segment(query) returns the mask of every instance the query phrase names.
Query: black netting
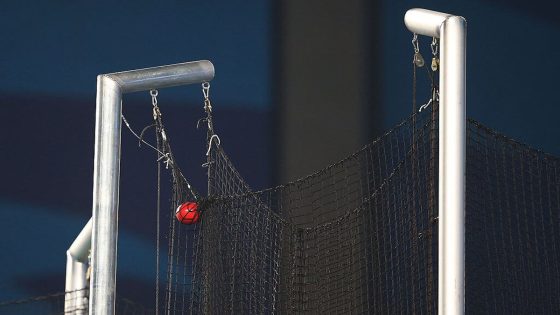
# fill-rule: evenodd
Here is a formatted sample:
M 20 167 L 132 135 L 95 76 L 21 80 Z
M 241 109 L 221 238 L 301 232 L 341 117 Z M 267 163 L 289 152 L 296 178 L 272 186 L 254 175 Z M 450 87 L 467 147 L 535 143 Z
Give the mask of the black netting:
M 188 227 L 171 220 L 170 246 L 166 312 L 173 314 L 289 314 L 293 313 L 330 314 L 437 314 L 438 224 L 438 130 L 437 111 L 430 108 L 412 116 L 381 137 L 345 159 L 309 176 L 285 185 L 261 191 L 253 191 L 236 170 L 222 146 L 211 145 L 208 167 L 210 197 L 198 200 L 203 215 L 201 222 Z M 466 312 L 472 314 L 555 314 L 560 312 L 560 160 L 527 147 L 494 132 L 470 119 L 467 125 L 466 248 Z M 175 202 L 181 202 L 180 194 L 176 188 Z
M 519 314 L 560 314 L 560 159 L 545 154 L 527 147 L 496 133 L 472 120 L 468 122 L 467 153 L 466 266 L 466 313 Z
M 171 254 L 174 263 L 171 271 L 168 290 L 173 299 L 167 309 L 169 313 L 239 314 L 308 313 L 406 313 L 431 314 L 435 312 L 437 292 L 437 250 L 436 159 L 437 121 L 431 118 L 437 115 L 428 109 L 408 119 L 380 138 L 344 160 L 305 178 L 286 185 L 254 193 L 235 169 L 221 146 L 212 146 L 209 161 L 209 198 L 201 202 L 203 221 L 196 226 L 175 226 L 175 233 L 185 233 L 191 237 L 173 237 L 170 242 L 181 248 L 181 255 Z M 177 270 L 185 270 L 180 281 Z
M 191 309 L 192 299 L 195 259 L 201 248 L 199 244 L 199 224 L 186 226 L 177 220 L 175 213 L 178 206 L 187 201 L 197 201 L 200 197 L 184 176 L 175 161 L 171 148 L 169 138 L 165 134 L 164 128 L 160 115 L 155 122 L 158 147 L 158 160 L 163 162 L 171 174 L 173 193 L 170 202 L 172 212 L 159 214 L 168 220 L 168 233 L 164 236 L 168 242 L 167 255 L 164 259 L 167 277 L 164 290 L 160 293 L 159 277 L 156 284 L 156 312 L 174 313 L 180 310 L 182 312 Z M 160 181 L 158 177 L 158 211 L 160 206 L 159 194 L 160 186 Z M 158 266 L 160 262 L 159 243 L 158 238 L 157 252 Z M 161 176 L 161 164 L 159 164 L 158 176 Z
M 0 314 L 13 315 L 11 314 L 32 315 L 78 315 L 89 314 L 88 293 L 88 289 L 64 292 L 12 301 L 0 302 Z M 125 298 L 116 298 L 115 315 L 151 315 L 156 313 L 153 310 L 147 309 L 141 305 Z
M 0 304 L 0 314 L 38 314 L 51 315 L 64 314 L 65 312 L 64 306 L 65 300 L 65 292 L 44 296 L 35 297 L 26 299 L 2 302 Z M 69 301 L 75 300 L 73 296 L 68 296 Z M 82 309 L 84 307 L 78 307 L 78 309 Z M 87 312 L 87 307 L 85 307 L 85 311 Z

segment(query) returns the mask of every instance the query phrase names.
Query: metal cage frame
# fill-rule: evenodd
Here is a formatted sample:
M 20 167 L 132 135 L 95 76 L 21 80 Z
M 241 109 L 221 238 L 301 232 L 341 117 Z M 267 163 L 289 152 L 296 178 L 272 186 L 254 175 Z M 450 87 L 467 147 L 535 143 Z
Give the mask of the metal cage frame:
M 116 271 L 118 227 L 119 189 L 120 168 L 122 96 L 127 93 L 207 82 L 214 78 L 214 65 L 209 61 L 203 60 L 143 69 L 98 75 L 97 82 L 94 169 L 92 217 L 67 252 L 66 292 L 83 289 L 87 286 L 86 273 L 88 266 L 88 251 L 91 245 L 91 273 L 89 287 L 89 314 L 114 314 L 116 294 Z M 66 304 L 64 309 L 74 309 L 76 299 L 72 295 Z
M 91 245 L 91 266 L 89 314 L 115 314 L 116 264 L 118 225 L 122 96 L 127 93 L 211 81 L 214 76 L 214 67 L 210 61 L 198 61 L 172 65 L 100 75 L 97 79 L 94 176 L 92 218 L 68 250 L 66 291 L 78 290 L 87 285 L 85 277 L 88 250 Z M 411 32 L 440 39 L 440 62 L 439 157 L 439 201 L 438 314 L 465 314 L 465 182 L 466 158 L 466 22 L 463 17 L 422 9 L 415 8 L 407 11 L 403 21 Z
M 407 27 L 411 32 L 440 39 L 440 72 L 439 76 L 440 90 L 439 123 L 439 180 L 438 185 L 439 191 L 438 200 L 439 204 L 438 223 L 438 314 L 464 314 L 465 308 L 465 218 L 466 152 L 466 20 L 462 17 L 429 10 L 415 8 L 407 11 L 404 20 Z

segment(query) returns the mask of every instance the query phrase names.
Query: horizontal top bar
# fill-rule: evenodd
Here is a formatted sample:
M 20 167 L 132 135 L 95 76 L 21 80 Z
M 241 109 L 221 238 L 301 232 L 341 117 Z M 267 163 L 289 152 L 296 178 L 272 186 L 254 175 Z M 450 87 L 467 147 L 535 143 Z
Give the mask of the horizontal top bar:
M 440 36 L 440 27 L 443 22 L 448 18 L 454 16 L 450 14 L 418 8 L 414 8 L 407 11 L 405 15 L 404 20 L 406 26 L 411 32 L 422 35 L 439 38 Z
M 198 61 L 181 63 L 156 67 L 100 75 L 99 77 L 108 78 L 116 82 L 120 89 L 121 93 L 127 93 L 183 85 L 200 83 L 212 80 L 214 77 L 214 66 L 209 60 Z

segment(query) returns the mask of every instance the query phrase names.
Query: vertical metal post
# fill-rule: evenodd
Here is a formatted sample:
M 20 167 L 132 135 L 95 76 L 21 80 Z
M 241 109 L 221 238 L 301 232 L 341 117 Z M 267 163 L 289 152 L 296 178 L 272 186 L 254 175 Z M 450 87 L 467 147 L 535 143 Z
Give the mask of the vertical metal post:
M 441 314 L 464 314 L 465 284 L 465 216 L 466 138 L 466 23 L 463 18 L 454 16 L 445 20 L 441 26 L 440 75 L 439 142 L 439 276 L 439 296 L 438 307 Z
M 92 223 L 91 218 L 76 238 L 67 251 L 67 258 L 65 294 L 65 314 L 80 315 L 87 313 L 88 298 L 87 291 L 88 287 L 87 278 L 87 270 L 89 266 L 88 256 L 91 245 Z
M 121 92 L 118 84 L 109 77 L 101 75 L 97 79 L 97 92 L 95 142 L 94 169 L 93 203 L 92 216 L 93 220 L 92 243 L 92 256 L 91 260 L 93 270 L 90 281 L 90 314 L 105 314 L 109 315 L 115 313 L 116 273 L 116 262 L 118 227 L 119 186 L 120 168 L 121 132 Z
M 438 314 L 464 314 L 465 308 L 465 204 L 466 148 L 466 22 L 464 18 L 443 13 L 421 9 L 410 9 L 405 16 L 405 24 L 410 31 L 423 35 L 440 38 L 440 95 L 439 118 L 439 201 L 438 278 Z
M 92 252 L 91 256 L 92 272 L 90 282 L 90 314 L 110 314 L 115 314 L 116 277 L 116 266 L 118 223 L 120 160 L 121 138 L 121 110 L 122 94 L 127 93 L 203 82 L 212 80 L 214 76 L 214 68 L 211 62 L 206 61 L 191 62 L 109 74 L 99 75 L 97 79 L 97 93 L 95 139 L 94 176 L 92 219 Z

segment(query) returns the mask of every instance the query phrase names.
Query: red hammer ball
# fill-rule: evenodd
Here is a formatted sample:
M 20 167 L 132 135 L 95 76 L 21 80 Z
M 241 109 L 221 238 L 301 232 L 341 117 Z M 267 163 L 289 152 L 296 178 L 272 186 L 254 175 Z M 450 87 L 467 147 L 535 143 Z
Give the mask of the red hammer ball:
M 177 207 L 176 214 L 176 218 L 183 224 L 190 225 L 198 222 L 200 218 L 200 214 L 198 211 L 198 206 L 196 202 L 185 202 Z

